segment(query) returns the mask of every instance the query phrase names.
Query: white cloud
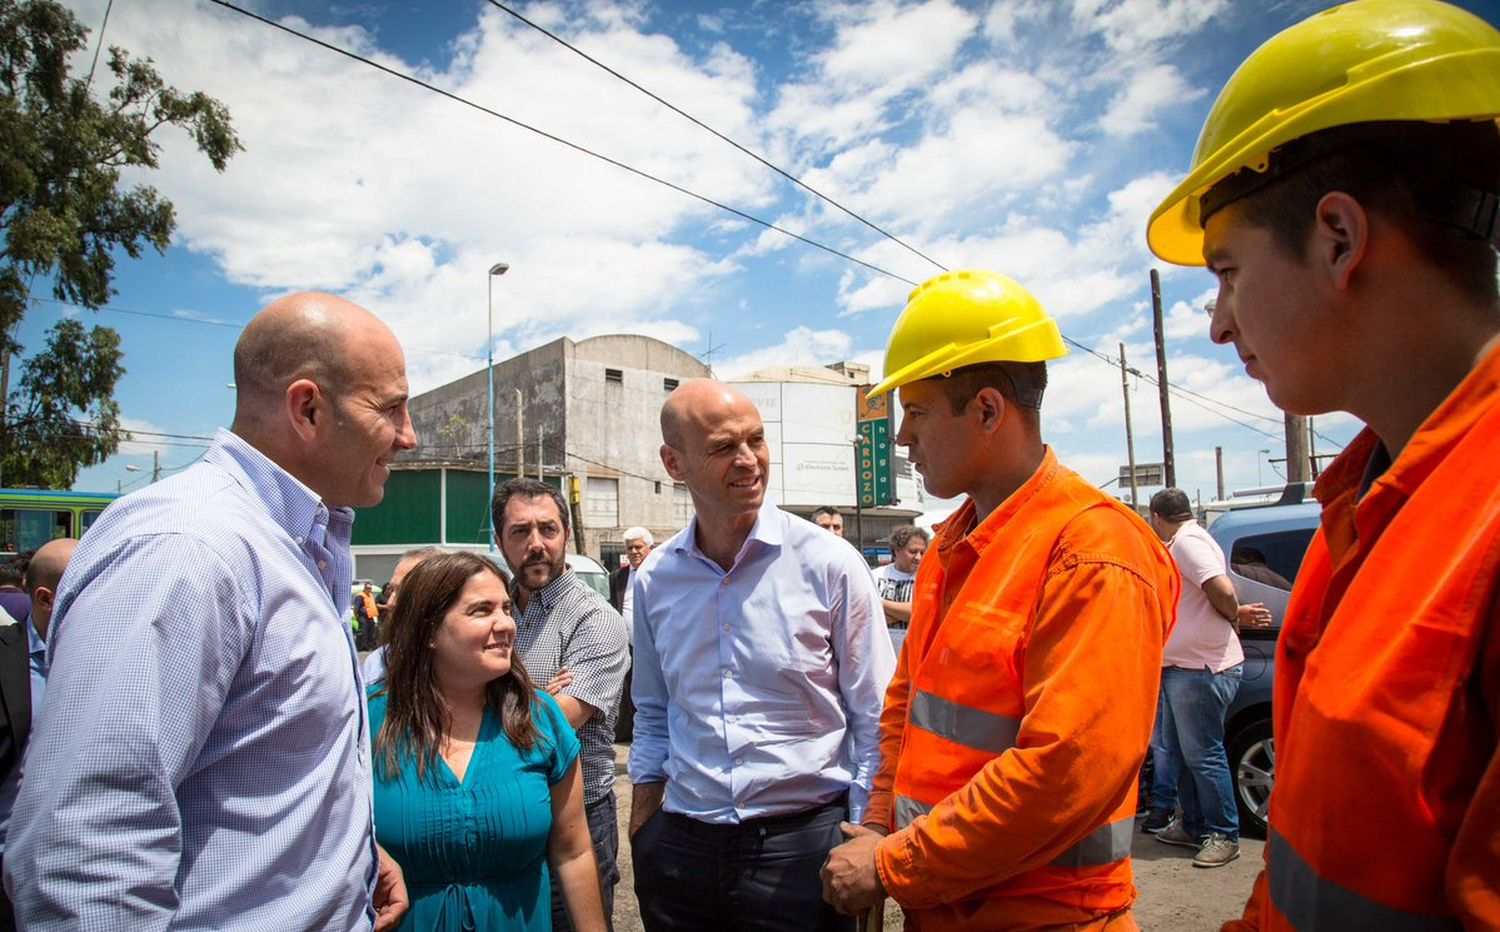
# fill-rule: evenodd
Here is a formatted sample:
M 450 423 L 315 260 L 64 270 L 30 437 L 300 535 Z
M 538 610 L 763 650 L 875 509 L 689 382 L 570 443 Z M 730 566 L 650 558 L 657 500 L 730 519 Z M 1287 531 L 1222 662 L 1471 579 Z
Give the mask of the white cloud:
M 1207 302 L 1213 299 L 1217 289 L 1209 289 L 1196 296 L 1190 301 L 1177 301 L 1164 313 L 1164 329 L 1166 339 L 1170 341 L 1187 340 L 1208 335 L 1209 329 L 1209 318 L 1205 310 Z
M 1045 6 L 1037 0 L 994 0 L 983 19 L 983 32 L 986 38 L 996 45 L 1011 45 L 1017 37 L 1017 27 L 1036 18 L 1045 11 Z
M 610 329 L 684 336 L 695 328 L 667 320 L 685 310 L 683 299 L 722 278 L 734 266 L 673 238 L 714 213 L 709 207 L 293 38 L 202 4 L 187 16 L 174 4 L 157 2 L 114 11 L 109 39 L 155 60 L 168 82 L 205 91 L 226 103 L 246 148 L 219 177 L 181 134 L 163 133 L 165 172 L 149 177 L 177 207 L 181 238 L 190 248 L 212 255 L 230 280 L 272 293 L 310 287 L 339 291 L 381 313 L 405 340 L 434 352 L 466 352 L 483 345 L 485 270 L 499 258 L 514 268 L 497 287 L 497 332 L 515 333 L 520 341 Z M 688 122 L 502 14 L 486 14 L 458 45 L 452 62 L 422 75 L 434 84 L 740 206 L 761 203 L 771 189 L 768 173 Z M 697 62 L 665 36 L 634 32 L 629 10 L 592 6 L 578 43 L 727 133 L 754 141 L 756 87 L 753 63 L 721 44 Z M 316 29 L 293 17 L 288 24 L 407 72 L 420 69 L 374 47 L 373 37 L 358 27 Z
M 932 231 L 956 219 L 966 229 L 1046 180 L 1065 171 L 1074 146 L 1057 135 L 1042 118 L 997 116 L 974 109 L 961 110 L 944 126 L 893 156 L 885 143 L 874 143 L 880 151 L 864 158 L 858 149 L 838 157 L 825 172 L 809 173 L 814 180 L 833 175 L 836 188 L 859 191 L 853 198 L 863 211 L 919 231 Z M 885 162 L 878 174 L 869 171 L 870 166 Z M 845 160 L 859 169 L 856 173 L 847 172 Z
M 149 420 L 121 414 L 120 425 L 132 434 L 132 439 L 123 441 L 120 450 L 120 455 L 132 458 L 134 466 L 149 472 L 153 455 L 171 462 L 175 459 L 184 459 L 196 453 L 189 445 L 200 445 L 206 448 L 207 441 L 187 440 L 186 436 L 211 436 L 211 431 L 191 434 L 185 434 L 181 427 L 175 430 L 161 426 Z M 180 437 L 167 436 L 175 433 L 184 435 Z
M 903 6 L 884 0 L 870 4 L 846 4 L 828 9 L 824 15 L 838 22 L 839 30 L 833 46 L 816 57 L 824 77 L 843 86 L 900 91 L 914 86 L 948 64 L 960 44 L 974 29 L 976 17 L 947 0 L 938 0 Z
M 846 359 L 853 344 L 853 337 L 845 331 L 833 329 L 816 330 L 803 325 L 787 332 L 781 343 L 726 358 L 713 364 L 717 377 L 732 380 L 770 366 L 822 365 Z
M 972 34 L 978 22 L 972 14 L 945 0 L 899 6 L 887 0 L 869 4 L 843 3 L 820 8 L 818 13 L 836 27 L 832 46 L 815 54 L 809 64 L 811 73 L 803 80 L 780 88 L 776 107 L 767 117 L 768 127 L 797 136 L 796 148 L 810 144 L 841 146 L 870 136 L 885 127 L 887 105 L 950 66 L 962 43 Z
M 1073 0 L 1072 17 L 1079 29 L 1100 33 L 1111 50 L 1127 55 L 1149 51 L 1167 40 L 1191 34 L 1227 8 L 1228 0 Z
M 1200 98 L 1207 94 L 1204 89 L 1191 87 L 1175 66 L 1168 64 L 1156 64 L 1139 70 L 1126 78 L 1100 121 L 1101 128 L 1109 136 L 1127 136 L 1156 129 L 1156 114 L 1162 109 Z

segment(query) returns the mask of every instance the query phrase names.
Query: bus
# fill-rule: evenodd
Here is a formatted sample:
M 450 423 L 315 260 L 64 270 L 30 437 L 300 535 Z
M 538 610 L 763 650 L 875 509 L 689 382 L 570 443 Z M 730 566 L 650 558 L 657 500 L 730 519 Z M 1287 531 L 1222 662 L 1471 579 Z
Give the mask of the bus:
M 33 551 L 51 540 L 68 537 L 81 537 L 92 525 L 107 505 L 120 496 L 114 493 L 66 492 L 29 489 L 0 489 L 0 560 L 8 559 L 19 552 Z

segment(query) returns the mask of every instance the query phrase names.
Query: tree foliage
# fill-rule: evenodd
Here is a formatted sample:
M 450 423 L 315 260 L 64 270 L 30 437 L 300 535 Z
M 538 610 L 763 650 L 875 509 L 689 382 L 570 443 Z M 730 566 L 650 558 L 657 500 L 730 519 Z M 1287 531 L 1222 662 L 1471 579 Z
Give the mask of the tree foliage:
M 49 283 L 55 298 L 95 309 L 111 298 L 116 255 L 138 258 L 147 246 L 164 253 L 176 224 L 172 205 L 149 185 L 122 186 L 121 170 L 158 167 L 160 147 L 153 135 L 168 124 L 186 131 L 217 171 L 241 148 L 224 105 L 200 92 L 185 93 L 165 84 L 149 58 L 137 59 L 112 46 L 107 59 L 113 85 L 102 99 L 69 71 L 70 58 L 87 47 L 87 31 L 69 10 L 53 0 L 0 0 L 0 364 L 0 393 L 4 394 L 4 423 L 0 425 L 0 475 L 8 485 L 70 486 L 79 468 L 103 461 L 129 436 L 120 428 L 113 392 L 123 370 L 117 333 L 66 318 L 47 332 L 46 347 L 22 365 L 17 389 L 9 391 L 10 357 L 24 350 L 15 340 L 34 283 Z
M 80 467 L 99 463 L 108 453 L 101 453 L 102 446 L 118 446 L 108 439 L 120 436 L 119 409 L 112 397 L 114 384 L 123 373 L 118 333 L 107 327 L 86 328 L 77 319 L 64 319 L 49 331 L 46 349 L 26 360 L 21 367 L 21 382 L 25 390 L 13 393 L 9 419 L 17 449 L 26 451 L 14 466 L 6 465 L 6 476 L 23 475 L 27 481 L 18 484 L 67 489 Z

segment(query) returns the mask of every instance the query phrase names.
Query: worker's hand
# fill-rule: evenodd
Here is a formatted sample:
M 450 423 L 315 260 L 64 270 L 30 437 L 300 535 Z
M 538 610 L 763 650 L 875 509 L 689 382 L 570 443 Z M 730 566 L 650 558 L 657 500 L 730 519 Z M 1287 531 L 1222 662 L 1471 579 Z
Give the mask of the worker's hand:
M 1271 613 L 1264 603 L 1250 603 L 1238 605 L 1238 622 L 1241 627 L 1260 629 L 1269 628 L 1272 622 Z
M 843 915 L 856 916 L 872 907 L 880 906 L 887 895 L 880 880 L 876 867 L 876 850 L 883 836 L 869 827 L 853 825 L 847 822 L 840 825 L 841 832 L 847 841 L 831 850 L 821 870 L 821 874 L 824 899 Z
M 550 695 L 556 696 L 564 689 L 571 685 L 573 681 L 573 676 L 569 669 L 565 666 L 560 668 L 556 675 L 544 686 L 544 690 Z
M 410 905 L 402 871 L 396 861 L 390 857 L 384 849 L 377 845 L 378 865 L 377 880 L 373 898 L 373 905 L 376 912 L 375 932 L 387 932 L 396 928 L 408 910 Z

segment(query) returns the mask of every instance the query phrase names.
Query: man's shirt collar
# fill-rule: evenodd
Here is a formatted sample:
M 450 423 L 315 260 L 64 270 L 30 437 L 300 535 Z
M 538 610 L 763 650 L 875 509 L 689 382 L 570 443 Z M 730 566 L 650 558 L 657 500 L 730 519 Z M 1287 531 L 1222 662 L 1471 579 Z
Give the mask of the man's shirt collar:
M 353 509 L 345 507 L 329 509 L 311 489 L 242 438 L 227 429 L 219 428 L 215 434 L 214 443 L 203 459 L 229 472 L 261 501 L 274 522 L 300 543 L 310 540 L 326 548 L 330 529 L 337 539 L 346 539 L 354 519 Z

